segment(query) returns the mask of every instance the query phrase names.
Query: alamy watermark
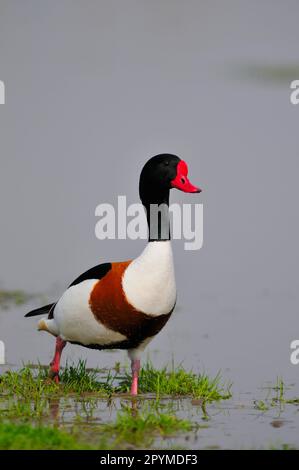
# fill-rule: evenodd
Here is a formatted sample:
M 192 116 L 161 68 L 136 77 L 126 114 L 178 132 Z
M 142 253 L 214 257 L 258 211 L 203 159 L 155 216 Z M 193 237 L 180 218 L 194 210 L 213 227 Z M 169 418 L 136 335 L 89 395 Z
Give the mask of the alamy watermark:
M 148 234 L 148 226 L 146 214 L 143 205 L 140 203 L 131 204 L 127 206 L 126 196 L 118 196 L 117 207 L 115 208 L 111 203 L 102 203 L 97 206 L 95 210 L 95 214 L 99 219 L 96 224 L 95 229 L 95 234 L 98 239 L 129 239 L 133 240 L 140 239 L 147 239 L 149 235 L 151 239 L 157 238 L 158 231 L 162 238 L 167 238 L 169 234 L 169 222 L 171 226 L 171 239 L 185 239 L 184 250 L 199 250 L 203 244 L 203 204 L 180 204 L 174 203 L 169 205 L 169 210 L 167 204 L 151 204 L 149 218 L 150 224 L 150 234 Z
M 3 341 L 0 341 L 0 365 L 4 365 L 5 363 L 5 345 Z
M 4 82 L 0 80 L 0 104 L 5 104 L 5 87 Z
M 298 105 L 299 103 L 299 80 L 293 80 L 290 85 L 290 88 L 293 90 L 290 95 L 290 100 L 291 104 L 296 105 Z
M 290 360 L 291 364 L 296 365 L 298 365 L 299 363 L 299 340 L 293 340 L 290 345 L 290 348 L 293 350 L 290 356 Z

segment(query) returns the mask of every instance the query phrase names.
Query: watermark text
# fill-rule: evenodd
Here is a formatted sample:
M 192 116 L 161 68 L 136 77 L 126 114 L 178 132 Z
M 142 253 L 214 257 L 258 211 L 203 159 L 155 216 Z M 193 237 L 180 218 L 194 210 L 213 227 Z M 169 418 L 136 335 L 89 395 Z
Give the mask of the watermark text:
M 293 80 L 290 85 L 290 88 L 293 90 L 290 95 L 290 100 L 291 104 L 296 105 L 298 105 L 299 103 L 299 80 Z
M 0 341 L 0 365 L 4 365 L 5 363 L 5 345 L 3 341 Z
M 0 80 L 0 104 L 5 104 L 5 87 L 4 82 Z
M 149 235 L 151 239 L 156 239 L 159 231 L 162 239 L 167 239 L 169 232 L 169 224 L 171 225 L 172 239 L 184 239 L 184 250 L 199 250 L 203 244 L 203 204 L 179 204 L 175 203 L 170 205 L 168 211 L 168 206 L 164 204 L 159 205 L 151 204 L 149 214 L 149 218 L 150 234 L 148 232 L 148 226 L 146 214 L 143 205 L 140 203 L 131 204 L 127 206 L 126 196 L 118 196 L 116 209 L 111 203 L 103 203 L 98 205 L 95 210 L 95 214 L 99 219 L 96 224 L 95 229 L 95 234 L 98 239 L 129 239 L 133 240 L 140 239 L 147 239 Z
M 293 340 L 290 345 L 290 348 L 293 350 L 290 356 L 290 362 L 294 365 L 298 365 L 299 363 L 299 340 Z

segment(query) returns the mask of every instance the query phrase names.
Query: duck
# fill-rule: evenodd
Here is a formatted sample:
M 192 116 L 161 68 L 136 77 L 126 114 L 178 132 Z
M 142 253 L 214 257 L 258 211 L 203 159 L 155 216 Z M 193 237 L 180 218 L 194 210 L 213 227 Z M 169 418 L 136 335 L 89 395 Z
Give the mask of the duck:
M 131 365 L 132 378 L 130 392 L 132 396 L 137 395 L 141 356 L 147 345 L 162 329 L 168 321 L 175 308 L 177 296 L 170 228 L 169 211 L 169 200 L 170 190 L 175 188 L 186 193 L 200 193 L 201 189 L 190 182 L 188 178 L 188 164 L 176 155 L 165 153 L 151 157 L 143 166 L 139 181 L 139 197 L 145 209 L 148 227 L 148 241 L 142 253 L 134 259 L 117 262 L 112 261 L 96 265 L 79 276 L 72 282 L 57 301 L 28 312 L 24 317 L 32 317 L 38 315 L 48 315 L 39 320 L 37 329 L 48 333 L 56 337 L 54 357 L 50 364 L 49 375 L 58 384 L 62 352 L 66 345 L 70 343 L 97 350 L 116 349 L 127 350 Z M 157 217 L 153 217 L 152 207 L 164 208 Z

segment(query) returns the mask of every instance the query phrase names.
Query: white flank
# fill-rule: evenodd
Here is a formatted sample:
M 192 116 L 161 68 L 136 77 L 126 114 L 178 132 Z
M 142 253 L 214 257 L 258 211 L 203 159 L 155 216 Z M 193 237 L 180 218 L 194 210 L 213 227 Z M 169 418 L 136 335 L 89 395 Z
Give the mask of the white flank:
M 87 345 L 95 344 L 104 345 L 122 341 L 128 339 L 123 335 L 107 328 L 98 321 L 94 316 L 90 308 L 89 303 L 90 295 L 94 286 L 99 281 L 95 279 L 84 281 L 66 290 L 55 306 L 54 319 L 59 336 L 64 340 L 78 342 Z
M 156 316 L 169 313 L 172 309 L 176 300 L 176 289 L 171 241 L 154 241 L 148 243 L 142 254 L 129 265 L 124 274 L 122 282 L 123 289 L 127 299 L 134 308 L 148 315 Z

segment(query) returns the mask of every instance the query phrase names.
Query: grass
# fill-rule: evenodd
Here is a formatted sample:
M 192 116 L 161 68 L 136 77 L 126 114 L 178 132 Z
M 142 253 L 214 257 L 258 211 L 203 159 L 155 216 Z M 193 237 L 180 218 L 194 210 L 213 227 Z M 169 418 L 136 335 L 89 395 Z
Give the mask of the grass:
M 102 371 L 87 369 L 85 361 L 79 361 L 77 365 L 67 365 L 60 374 L 61 383 L 58 385 L 47 379 L 47 369 L 39 366 L 36 374 L 31 366 L 26 366 L 19 371 L 9 371 L 0 377 L 0 393 L 7 395 L 12 395 L 22 398 L 38 399 L 42 396 L 57 395 L 72 393 L 78 394 L 94 392 L 106 396 L 121 392 L 128 392 L 130 388 L 131 375 L 127 373 L 123 375 L 116 371 L 105 371 L 105 378 Z M 162 395 L 173 396 L 188 396 L 208 402 L 231 398 L 230 387 L 221 384 L 219 375 L 212 379 L 205 375 L 197 375 L 180 367 L 168 371 L 166 367 L 158 370 L 148 361 L 140 371 L 139 394 L 155 393 L 158 399 Z
M 173 414 L 161 412 L 158 407 L 154 407 L 147 403 L 140 412 L 126 406 L 122 411 L 118 412 L 115 423 L 105 425 L 105 432 L 111 434 L 115 440 L 115 444 L 119 447 L 124 443 L 128 443 L 136 447 L 152 445 L 155 438 L 160 437 L 169 437 L 184 432 L 190 432 L 194 427 L 190 421 L 179 418 Z
M 147 362 L 143 367 L 140 372 L 139 393 L 154 393 L 159 397 L 164 395 L 171 396 L 190 396 L 197 399 L 200 399 L 206 403 L 231 398 L 230 386 L 224 386 L 221 382 L 219 373 L 215 378 L 211 379 L 206 375 L 197 375 L 190 371 L 186 371 L 180 366 L 176 368 L 174 367 L 170 370 L 165 367 L 161 369 L 155 369 L 151 362 Z M 131 377 L 127 372 L 120 384 L 120 390 L 129 392 Z
M 281 443 L 283 444 L 272 444 L 269 446 L 269 450 L 298 450 L 298 449 L 295 445 L 286 443 Z
M 77 365 L 71 365 L 62 370 L 60 377 L 61 381 L 59 385 L 48 378 L 48 368 L 37 366 L 37 373 L 34 368 L 29 365 L 24 367 L 18 371 L 9 371 L 0 377 L 0 393 L 7 395 L 13 395 L 20 398 L 27 398 L 34 399 L 43 396 L 59 396 L 72 393 L 79 394 L 91 392 L 96 392 L 105 395 L 114 391 L 112 384 L 114 379 L 110 371 L 108 372 L 105 380 L 101 381 L 98 376 L 99 371 L 86 369 L 86 365 L 84 361 L 79 361 Z
M 19 306 L 24 304 L 28 302 L 34 298 L 36 298 L 36 295 L 30 294 L 29 294 L 21 290 L 0 290 L 0 307 L 4 309 L 8 308 L 12 305 Z
M 181 419 L 172 414 L 168 414 L 152 408 L 148 403 L 141 411 L 127 407 L 118 412 L 115 422 L 106 424 L 98 424 L 89 426 L 84 428 L 76 427 L 69 429 L 59 429 L 53 426 L 47 426 L 39 424 L 36 426 L 26 423 L 14 423 L 0 422 L 0 450 L 20 450 L 25 449 L 36 450 L 40 449 L 51 450 L 55 449 L 59 450 L 80 449 L 88 450 L 97 449 L 122 449 L 130 447 L 138 448 L 152 445 L 156 438 L 173 436 L 179 433 L 191 431 L 194 426 L 189 421 Z
M 85 393 L 95 393 L 100 397 L 107 397 L 113 390 L 112 385 L 109 385 L 110 378 L 109 374 L 103 383 L 97 379 L 96 371 L 87 371 L 84 361 L 79 361 L 78 365 L 65 367 L 61 375 L 63 381 L 59 385 L 47 378 L 48 371 L 47 368 L 39 367 L 36 371 L 28 365 L 18 371 L 8 371 L 0 377 L 0 410 L 3 417 L 19 419 L 30 421 L 48 417 L 51 413 L 53 400 L 73 396 L 80 396 Z M 85 408 L 84 415 L 88 413 L 89 409 Z
M 110 370 L 106 371 L 106 378 L 102 380 L 99 380 L 100 371 L 95 369 L 86 369 L 86 362 L 81 360 L 77 365 L 67 365 L 62 371 L 60 375 L 62 386 L 65 392 L 74 392 L 79 394 L 96 392 L 105 395 L 111 395 L 115 390 L 114 383 L 116 376 L 115 372 L 114 375 Z
M 263 400 L 254 401 L 254 407 L 261 411 L 267 411 L 272 408 L 277 408 L 277 406 L 281 412 L 283 408 L 286 404 L 290 404 L 299 405 L 299 397 L 291 398 L 286 398 L 285 395 L 286 391 L 286 387 L 284 382 L 282 378 L 277 378 L 275 386 L 268 387 L 268 392 L 266 398 Z
M 298 64 L 290 63 L 282 64 L 276 63 L 278 64 L 255 64 L 247 65 L 242 67 L 238 67 L 237 71 L 241 76 L 246 77 L 252 78 L 256 80 L 274 84 L 274 83 L 281 84 L 289 84 L 293 79 L 299 75 L 299 69 Z
M 41 366 L 36 367 L 28 365 L 17 371 L 9 371 L 0 376 L 0 449 L 40 449 L 74 449 L 78 448 L 107 449 L 111 448 L 120 449 L 131 447 L 153 446 L 156 440 L 191 432 L 196 426 L 190 422 L 175 415 L 180 409 L 178 398 L 182 398 L 198 399 L 206 417 L 205 404 L 230 397 L 230 391 L 220 383 L 220 376 L 210 380 L 206 375 L 199 375 L 186 371 L 182 367 L 156 370 L 151 363 L 146 363 L 141 371 L 140 382 L 140 397 L 131 399 L 123 394 L 128 391 L 131 378 L 127 372 L 122 371 L 119 365 L 110 371 L 87 369 L 84 360 L 75 365 L 67 365 L 61 372 L 59 385 L 48 379 L 48 368 Z M 59 424 L 61 429 L 50 426 Z M 116 409 L 120 404 L 122 408 L 119 412 Z M 155 401 L 151 398 L 155 393 Z
M 269 406 L 267 405 L 265 401 L 261 400 L 257 401 L 255 401 L 254 404 L 255 409 L 259 410 L 260 411 L 267 411 L 269 410 Z
M 87 369 L 85 361 L 79 361 L 77 365 L 67 365 L 60 374 L 61 382 L 57 384 L 47 378 L 48 369 L 40 366 L 36 369 L 26 366 L 18 371 L 9 371 L 0 377 L 0 410 L 4 416 L 30 420 L 44 418 L 50 415 L 53 408 L 53 400 L 65 397 L 82 397 L 81 406 L 84 417 L 92 416 L 93 410 L 97 405 L 95 401 L 100 398 L 110 398 L 129 391 L 131 378 L 128 373 L 121 374 L 118 367 L 112 372 Z M 199 375 L 186 371 L 181 367 L 173 368 L 169 372 L 166 367 L 158 371 L 149 361 L 141 370 L 140 379 L 139 397 L 148 394 L 155 394 L 157 400 L 164 397 L 189 397 L 198 400 L 205 419 L 209 418 L 205 407 L 210 402 L 231 398 L 230 388 L 221 384 L 219 375 L 210 380 L 207 375 Z
M 65 431 L 60 430 L 54 427 L 40 426 L 35 427 L 31 425 L 27 424 L 0 423 L 0 450 L 71 450 L 82 449 L 86 450 L 94 448 L 92 446 L 85 442 L 80 441 L 77 436 L 72 435 Z

